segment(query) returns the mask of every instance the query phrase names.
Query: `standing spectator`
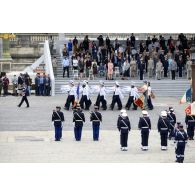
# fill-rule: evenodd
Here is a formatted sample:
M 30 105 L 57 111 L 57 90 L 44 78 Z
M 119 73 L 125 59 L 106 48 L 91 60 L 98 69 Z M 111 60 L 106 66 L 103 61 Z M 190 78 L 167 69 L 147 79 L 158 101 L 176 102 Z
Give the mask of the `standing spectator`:
M 135 60 L 134 57 L 133 58 L 130 63 L 130 67 L 131 77 L 136 77 L 137 73 L 137 65 Z
M 88 35 L 86 35 L 83 42 L 83 47 L 85 51 L 85 52 L 89 50 L 89 42 Z
M 55 76 L 57 75 L 57 58 L 55 56 L 52 60 L 53 71 Z
M 163 63 L 164 75 L 165 79 L 167 76 L 169 64 L 167 58 L 167 57 L 166 55 Z
M 148 61 L 148 78 L 151 78 L 153 75 L 154 66 L 154 62 L 152 58 L 150 57 Z
M 132 34 L 130 38 L 131 40 L 131 47 L 135 47 L 135 37 L 133 33 Z
M 22 73 L 21 72 L 18 78 L 18 95 L 22 95 L 22 91 L 24 82 Z
M 45 80 L 45 87 L 44 85 L 45 93 L 44 91 L 45 95 L 46 96 L 50 96 L 51 84 L 50 76 L 48 75 L 46 75 Z
M 84 60 L 82 56 L 81 59 L 80 57 L 78 61 L 78 65 L 80 76 L 80 78 L 83 78 L 84 66 Z
M 182 56 L 179 56 L 179 60 L 177 61 L 177 65 L 179 73 L 179 77 L 182 77 L 184 65 L 183 63 Z
M 176 66 L 176 62 L 173 58 L 170 62 L 169 66 L 170 68 L 172 79 L 173 80 L 175 80 L 175 74 L 177 67 Z
M 99 47 L 104 46 L 104 40 L 102 35 L 98 35 L 100 36 L 97 38 L 99 42 Z
M 78 61 L 76 57 L 74 55 L 73 60 L 73 68 L 74 70 L 78 70 Z
M 142 58 L 140 61 L 139 68 L 140 80 L 143 80 L 144 72 L 145 68 L 145 64 Z
M 40 95 L 39 91 L 40 93 L 40 73 L 37 73 L 35 79 L 35 95 L 38 96 Z
M 156 76 L 157 80 L 161 80 L 161 75 L 163 68 L 162 62 L 159 60 L 161 59 L 159 59 L 156 65 Z
M 41 75 L 40 78 L 40 82 L 39 95 L 40 95 L 44 96 L 45 94 L 44 93 L 45 79 L 43 75 Z
M 94 59 L 92 63 L 93 75 L 95 77 L 97 77 L 97 63 L 95 59 Z
M 92 63 L 90 59 L 91 58 L 87 58 L 85 63 L 86 71 L 86 76 L 88 79 L 89 75 L 89 70 L 91 69 Z
M 192 75 L 192 68 L 191 70 L 192 61 L 191 61 L 189 56 L 187 56 L 186 68 L 187 72 L 187 79 L 190 80 Z
M 112 62 L 113 61 L 109 60 L 108 67 L 108 80 L 112 80 L 113 78 L 113 67 L 114 67 Z
M 109 49 L 111 45 L 110 44 L 110 40 L 108 36 L 106 38 L 106 43 L 107 49 Z
M 1 96 L 3 84 L 2 76 L 0 74 L 0 98 Z
M 77 52 L 78 48 L 78 41 L 76 37 L 73 39 L 73 53 L 75 54 Z
M 8 94 L 9 80 L 6 75 L 5 75 L 3 79 L 3 84 L 4 96 L 8 95 Z
M 63 53 L 64 58 L 66 56 L 68 56 L 68 48 L 67 50 L 66 44 L 64 44 Z
M 17 96 L 17 88 L 18 82 L 17 84 L 18 80 L 15 74 L 13 78 L 12 77 L 13 90 L 13 95 L 16 96 Z
M 63 79 L 65 75 L 65 71 L 67 71 L 67 76 L 69 79 L 69 68 L 70 64 L 69 59 L 65 56 L 62 62 L 63 72 Z
M 127 58 L 123 65 L 123 76 L 126 77 L 130 77 L 130 62 L 129 64 L 128 60 Z
M 73 48 L 72 42 L 73 41 L 69 40 L 68 45 L 68 52 L 69 56 L 72 56 L 72 46 Z
M 98 59 L 98 55 L 97 57 L 98 50 L 98 47 L 96 45 L 94 41 L 92 48 L 92 56 L 94 60 L 95 58 L 97 62 Z

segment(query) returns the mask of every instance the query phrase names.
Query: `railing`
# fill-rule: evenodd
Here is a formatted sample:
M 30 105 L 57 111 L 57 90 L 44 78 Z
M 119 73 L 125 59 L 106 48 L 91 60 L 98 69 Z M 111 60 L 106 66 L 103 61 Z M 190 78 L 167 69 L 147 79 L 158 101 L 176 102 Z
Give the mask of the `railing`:
M 54 96 L 55 94 L 55 80 L 54 76 L 52 63 L 51 60 L 51 56 L 49 47 L 49 43 L 47 39 L 44 44 L 44 59 L 46 71 L 47 72 L 45 73 L 50 75 L 51 83 L 51 95 Z

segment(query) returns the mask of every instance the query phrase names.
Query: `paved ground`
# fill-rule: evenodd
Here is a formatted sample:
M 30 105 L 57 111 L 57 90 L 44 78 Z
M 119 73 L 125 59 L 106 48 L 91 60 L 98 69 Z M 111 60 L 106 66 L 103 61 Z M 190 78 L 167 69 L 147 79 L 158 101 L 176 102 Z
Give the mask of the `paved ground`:
M 0 97 L 0 162 L 174 162 L 175 158 L 173 142 L 169 141 L 169 150 L 165 152 L 160 151 L 160 139 L 156 127 L 158 116 L 161 110 L 167 109 L 170 105 L 174 106 L 178 120 L 184 122 L 184 109 L 187 105 L 179 105 L 179 98 L 163 98 L 159 97 L 154 100 L 155 109 L 149 112 L 152 122 L 152 129 L 149 143 L 150 149 L 147 153 L 140 150 L 140 133 L 137 129 L 137 125 L 141 110 L 133 111 L 128 111 L 133 130 L 131 131 L 129 141 L 129 152 L 121 152 L 119 148 L 119 134 L 116 128 L 116 122 L 119 111 L 102 111 L 103 117 L 103 123 L 101 127 L 101 138 L 99 142 L 93 142 L 92 139 L 91 123 L 89 121 L 89 112 L 84 112 L 86 116 L 87 121 L 84 127 L 83 137 L 81 142 L 75 142 L 73 134 L 72 113 L 71 111 L 64 111 L 66 120 L 64 129 L 62 142 L 56 143 L 53 139 L 53 128 L 51 124 L 51 114 L 53 109 L 57 105 L 63 106 L 66 97 L 61 95 L 53 97 L 37 97 L 33 96 L 29 97 L 30 104 L 30 108 L 25 108 L 25 105 L 21 108 L 16 107 L 21 97 Z M 186 155 L 185 162 L 195 162 L 194 150 L 195 146 L 195 141 L 190 141 L 186 149 Z M 126 103 L 126 99 L 124 99 L 122 103 Z M 94 102 L 95 98 L 93 96 L 92 101 Z M 108 102 L 112 101 L 109 97 Z
M 99 142 L 92 142 L 92 131 L 84 131 L 83 134 L 82 141 L 78 142 L 74 141 L 73 132 L 69 131 L 63 131 L 63 140 L 60 142 L 53 141 L 53 131 L 30 131 L 26 132 L 22 131 L 18 132 L 8 131 L 1 132 L 0 147 L 0 162 L 22 162 L 26 163 L 37 162 L 53 163 L 58 162 L 68 162 L 79 163 L 83 162 L 92 163 L 99 162 L 103 163 L 115 162 L 119 163 L 124 162 L 131 163 L 129 162 L 150 163 L 158 162 L 165 163 L 171 163 L 175 161 L 174 146 L 173 141 L 169 141 L 169 147 L 168 151 L 160 151 L 160 141 L 158 131 L 151 131 L 149 141 L 149 151 L 145 152 L 140 149 L 140 131 L 132 131 L 129 135 L 129 150 L 126 152 L 120 151 L 119 144 L 119 135 L 118 131 L 101 131 L 101 138 Z M 195 163 L 195 158 L 194 154 L 195 146 L 195 141 L 190 141 L 186 147 L 185 160 L 186 163 Z
M 51 117 L 52 111 L 55 107 L 57 105 L 63 106 L 67 97 L 63 95 L 59 95 L 54 97 L 37 97 L 33 96 L 29 97 L 30 108 L 26 108 L 24 103 L 23 107 L 19 108 L 17 106 L 20 101 L 21 97 L 0 97 L 0 131 L 33 131 L 52 130 L 53 128 L 51 124 Z M 173 98 L 163 98 L 159 97 L 154 100 L 154 105 L 155 109 L 149 112 L 152 122 L 152 129 L 156 129 L 157 121 L 161 110 L 168 109 L 169 106 L 174 106 L 178 121 L 184 122 L 185 116 L 184 110 L 187 105 L 179 105 L 179 99 Z M 103 119 L 102 130 L 116 130 L 116 122 L 119 112 L 116 106 L 114 111 L 102 111 Z M 132 125 L 132 129 L 137 129 L 138 120 L 141 115 L 141 111 L 139 108 L 137 111 L 130 110 L 128 113 Z M 64 111 L 66 121 L 64 129 L 68 130 L 72 130 L 73 126 L 72 121 L 72 111 Z M 89 121 L 89 111 L 84 111 L 86 118 L 86 122 L 84 126 L 84 130 L 91 130 L 91 124 Z M 123 105 L 126 105 L 127 98 L 124 98 Z M 92 102 L 94 103 L 96 98 L 92 96 Z M 108 98 L 108 104 L 112 103 L 111 102 L 111 98 Z

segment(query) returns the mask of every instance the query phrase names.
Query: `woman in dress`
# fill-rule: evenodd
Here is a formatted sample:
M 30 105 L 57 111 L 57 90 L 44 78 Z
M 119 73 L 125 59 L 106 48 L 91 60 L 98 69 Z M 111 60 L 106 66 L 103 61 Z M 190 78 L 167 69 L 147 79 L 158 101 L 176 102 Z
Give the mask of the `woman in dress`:
M 108 65 L 108 80 L 112 80 L 113 76 L 113 64 L 111 60 L 109 60 Z

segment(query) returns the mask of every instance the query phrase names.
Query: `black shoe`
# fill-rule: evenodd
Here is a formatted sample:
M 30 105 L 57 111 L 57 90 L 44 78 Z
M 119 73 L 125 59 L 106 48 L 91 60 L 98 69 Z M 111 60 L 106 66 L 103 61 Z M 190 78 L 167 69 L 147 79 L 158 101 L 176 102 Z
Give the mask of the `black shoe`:
M 30 107 L 31 106 L 26 106 L 26 108 Z
M 17 107 L 20 107 L 20 105 L 17 105 Z

